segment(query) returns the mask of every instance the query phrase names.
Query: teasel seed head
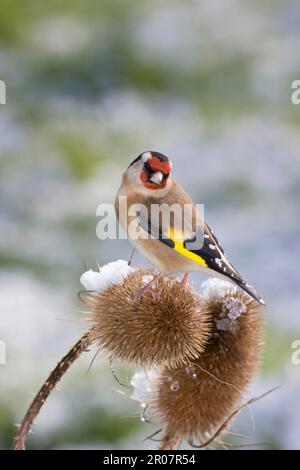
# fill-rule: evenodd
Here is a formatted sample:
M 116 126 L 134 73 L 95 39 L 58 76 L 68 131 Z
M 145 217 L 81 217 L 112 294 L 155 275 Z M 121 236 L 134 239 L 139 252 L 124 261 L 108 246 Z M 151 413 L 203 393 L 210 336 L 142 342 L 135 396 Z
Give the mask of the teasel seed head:
M 157 273 L 153 270 L 140 268 L 134 271 L 124 278 L 122 282 L 110 285 L 102 291 L 89 294 L 84 298 L 88 308 L 87 320 L 90 328 L 90 334 L 93 340 L 112 360 L 119 359 L 126 363 L 131 363 L 145 367 L 156 366 L 171 368 L 179 367 L 187 364 L 198 356 L 204 349 L 210 334 L 210 317 L 205 304 L 196 291 L 189 286 L 182 285 L 176 280 L 167 276 L 161 276 L 153 281 L 152 285 L 137 299 L 138 294 L 145 285 L 151 281 Z
M 203 296 L 213 321 L 212 333 L 204 352 L 186 366 L 172 370 L 155 370 L 144 375 L 148 392 L 146 399 L 135 390 L 133 398 L 143 403 L 147 411 L 147 417 L 152 421 L 163 426 L 162 447 L 167 448 L 169 442 L 171 449 L 174 442 L 184 439 L 190 442 L 205 443 L 236 409 L 240 406 L 243 399 L 243 395 L 257 368 L 259 361 L 262 342 L 262 318 L 259 304 L 231 284 L 217 279 L 211 279 L 204 284 Z M 133 384 L 143 381 L 142 373 L 133 380 Z

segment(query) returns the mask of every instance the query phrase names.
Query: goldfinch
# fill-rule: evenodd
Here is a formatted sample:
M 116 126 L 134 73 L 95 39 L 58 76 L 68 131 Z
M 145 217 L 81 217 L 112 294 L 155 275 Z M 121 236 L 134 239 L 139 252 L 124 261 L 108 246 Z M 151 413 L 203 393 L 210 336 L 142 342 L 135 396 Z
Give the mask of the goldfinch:
M 133 244 L 161 273 L 185 273 L 184 282 L 189 272 L 202 271 L 228 279 L 250 295 L 254 299 L 264 306 L 264 302 L 250 285 L 246 283 L 242 277 L 225 256 L 224 251 L 213 232 L 200 216 L 196 206 L 184 190 L 172 177 L 172 164 L 168 157 L 158 152 L 152 151 L 146 151 L 133 160 L 124 173 L 121 185 L 116 196 L 115 207 L 117 218 Z M 161 215 L 153 221 L 152 207 L 169 208 L 174 207 L 182 208 L 181 214 L 185 214 L 184 207 L 192 208 L 188 220 L 180 221 L 172 213 L 169 219 L 169 226 L 165 227 Z M 196 232 L 200 226 L 203 235 L 201 246 L 193 247 Z M 126 198 L 126 206 L 120 203 Z

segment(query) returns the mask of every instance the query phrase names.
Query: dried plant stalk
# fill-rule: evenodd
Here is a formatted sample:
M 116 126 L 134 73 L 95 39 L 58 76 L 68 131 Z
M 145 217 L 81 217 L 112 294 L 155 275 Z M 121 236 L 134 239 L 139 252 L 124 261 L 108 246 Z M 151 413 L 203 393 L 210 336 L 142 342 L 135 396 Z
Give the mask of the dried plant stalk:
M 11 450 L 25 450 L 25 445 L 26 439 L 33 425 L 34 421 L 50 394 L 66 372 L 84 351 L 91 345 L 92 341 L 90 335 L 85 333 L 59 362 L 55 368 L 51 373 L 39 391 L 34 398 L 23 419 L 17 434 L 12 443 Z

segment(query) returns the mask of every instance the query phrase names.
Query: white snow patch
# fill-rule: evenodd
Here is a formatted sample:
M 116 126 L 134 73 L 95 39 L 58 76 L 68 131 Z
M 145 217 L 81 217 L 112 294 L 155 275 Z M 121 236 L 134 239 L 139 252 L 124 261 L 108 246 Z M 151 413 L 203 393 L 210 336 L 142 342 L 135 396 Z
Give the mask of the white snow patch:
M 86 290 L 99 292 L 107 287 L 112 284 L 117 284 L 121 282 L 127 276 L 135 270 L 128 265 L 127 261 L 123 260 L 119 260 L 114 262 L 109 263 L 100 268 L 100 271 L 98 272 L 91 270 L 85 272 L 81 275 L 80 282 Z
M 222 309 L 219 318 L 215 320 L 216 326 L 218 330 L 229 331 L 233 331 L 237 328 L 238 324 L 237 320 L 242 314 L 247 313 L 247 308 L 246 304 L 244 304 L 242 300 L 234 297 L 225 297 L 222 303 Z
M 222 299 L 222 309 L 218 318 L 215 319 L 215 323 L 218 330 L 226 331 L 233 331 L 238 325 L 237 320 L 242 314 L 247 313 L 247 305 L 240 299 L 235 297 L 238 290 L 237 286 L 225 280 L 216 278 L 208 278 L 202 285 L 202 294 L 205 300 L 209 301 L 217 298 Z
M 242 314 L 247 312 L 247 307 L 243 302 L 241 299 L 231 297 L 224 299 L 224 300 L 222 308 L 222 311 L 227 312 L 227 315 L 230 320 L 234 321 Z
M 225 280 L 217 278 L 210 278 L 208 279 L 202 283 L 202 294 L 204 298 L 208 300 L 212 297 L 224 297 L 229 294 L 231 295 L 235 295 L 237 291 L 237 286 Z
M 230 319 L 228 318 L 224 318 L 220 320 L 216 320 L 216 323 L 215 321 L 218 330 L 227 331 L 232 329 L 232 323 Z
M 131 398 L 132 399 L 139 402 L 143 408 L 150 403 L 153 396 L 153 383 L 158 377 L 158 371 L 154 368 L 147 370 L 143 370 L 135 373 L 131 379 L 131 384 L 134 388 Z
M 155 422 L 160 420 L 159 415 L 158 417 L 157 412 L 153 406 L 153 402 L 155 398 L 155 394 L 157 393 L 155 386 L 159 377 L 159 370 L 152 367 L 151 369 L 139 371 L 134 374 L 131 380 L 131 384 L 134 388 L 131 399 L 139 402 L 142 410 L 141 413 L 141 420 L 145 422 L 145 413 L 148 421 Z

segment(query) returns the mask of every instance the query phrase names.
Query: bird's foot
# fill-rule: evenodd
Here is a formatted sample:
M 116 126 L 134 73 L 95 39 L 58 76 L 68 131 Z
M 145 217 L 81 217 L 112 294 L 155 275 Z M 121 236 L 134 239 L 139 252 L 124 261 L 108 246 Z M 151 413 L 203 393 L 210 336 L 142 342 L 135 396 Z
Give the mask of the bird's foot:
M 185 273 L 181 281 L 180 282 L 181 285 L 186 286 L 188 282 L 188 279 L 189 273 Z

